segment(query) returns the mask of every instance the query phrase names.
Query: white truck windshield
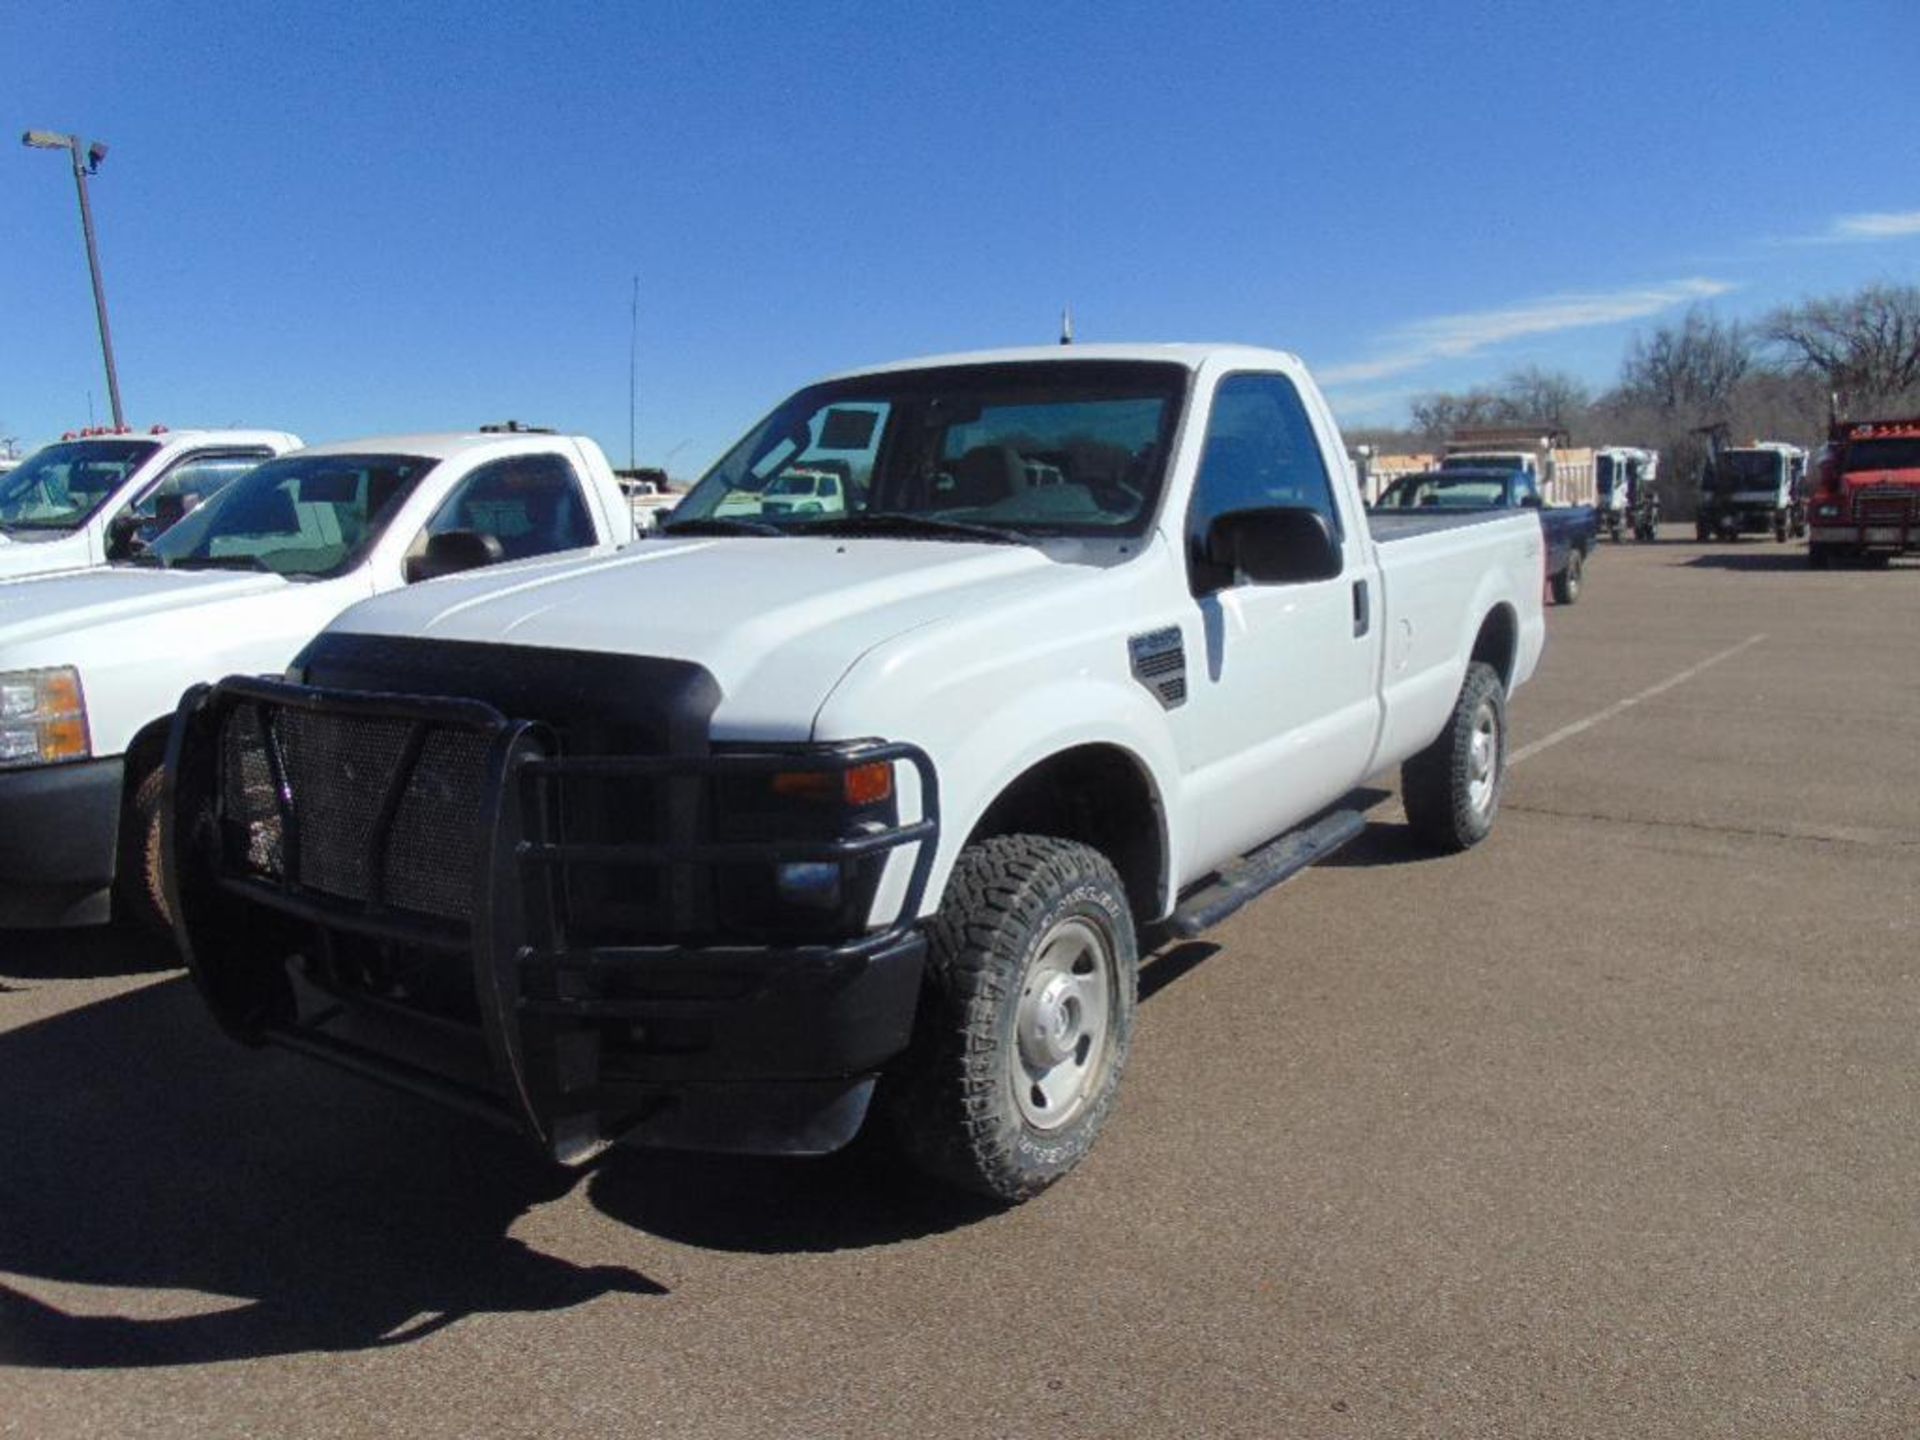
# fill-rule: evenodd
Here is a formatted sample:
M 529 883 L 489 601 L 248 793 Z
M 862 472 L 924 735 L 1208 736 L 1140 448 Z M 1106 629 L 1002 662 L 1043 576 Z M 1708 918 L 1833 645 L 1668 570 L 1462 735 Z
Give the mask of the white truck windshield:
M 667 532 L 734 529 L 746 533 L 914 533 L 932 538 L 1024 538 L 1043 535 L 1138 535 L 1150 524 L 1187 383 L 1185 367 L 1157 362 L 1064 361 L 1003 366 L 981 365 L 886 373 L 810 387 L 783 404 L 716 464 L 676 510 Z M 831 500 L 804 508 L 791 502 L 800 495 Z
M 340 574 L 354 567 L 377 540 L 401 501 L 438 462 L 422 457 L 374 454 L 292 456 L 267 462 L 235 482 L 154 540 L 137 562 L 175 568 L 254 569 L 290 576 L 316 578 Z
M 159 447 L 157 442 L 137 440 L 90 440 L 50 445 L 38 451 L 13 470 L 0 474 L 0 529 L 72 529 L 84 523 Z

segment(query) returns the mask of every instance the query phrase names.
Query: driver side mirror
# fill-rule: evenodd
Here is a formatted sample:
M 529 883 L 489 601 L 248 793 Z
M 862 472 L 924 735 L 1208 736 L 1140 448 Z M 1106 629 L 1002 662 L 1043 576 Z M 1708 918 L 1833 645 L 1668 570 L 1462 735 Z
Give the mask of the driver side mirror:
M 1536 509 L 1543 508 L 1543 502 L 1539 494 L 1535 492 L 1529 492 L 1521 496 L 1519 503 L 1521 508 L 1531 508 Z
M 1344 568 L 1340 544 L 1324 514 L 1310 507 L 1286 506 L 1232 511 L 1215 517 L 1208 529 L 1205 543 L 1206 561 L 1232 584 L 1241 579 L 1256 584 L 1293 584 L 1335 578 Z
M 107 526 L 105 538 L 105 557 L 110 561 L 124 560 L 132 557 L 140 548 L 137 535 L 141 522 L 140 517 L 128 509 L 114 516 Z
M 407 558 L 404 568 L 405 578 L 409 584 L 434 579 L 490 565 L 504 558 L 504 547 L 497 537 L 477 531 L 456 529 L 430 535 L 422 553 Z

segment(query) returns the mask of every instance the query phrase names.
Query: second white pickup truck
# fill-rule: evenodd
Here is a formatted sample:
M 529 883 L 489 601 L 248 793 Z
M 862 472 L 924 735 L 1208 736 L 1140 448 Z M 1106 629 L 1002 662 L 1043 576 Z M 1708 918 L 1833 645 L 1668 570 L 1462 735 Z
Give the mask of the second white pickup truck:
M 534 432 L 390 437 L 307 448 L 259 465 L 158 536 L 135 561 L 0 587 L 0 926 L 82 924 L 108 919 L 117 881 L 121 911 L 159 920 L 157 812 L 166 727 L 184 689 L 227 673 L 277 674 L 328 621 L 357 600 L 463 568 L 631 540 L 634 522 L 604 457 L 592 440 Z
M 663 535 L 610 555 L 455 579 L 355 606 L 308 648 L 283 683 L 236 677 L 184 699 L 171 739 L 166 871 L 177 939 L 216 1018 L 243 1041 L 280 1044 L 516 1127 L 570 1162 L 610 1141 L 766 1153 L 817 1153 L 845 1144 L 873 1112 L 912 1159 L 937 1176 L 1011 1202 L 1034 1194 L 1080 1161 L 1112 1107 L 1133 1035 L 1140 934 L 1201 929 L 1360 831 L 1342 799 L 1365 779 L 1398 766 L 1410 825 L 1440 851 L 1476 844 L 1494 823 L 1507 755 L 1507 698 L 1533 671 L 1543 643 L 1541 527 L 1532 510 L 1367 517 L 1330 410 L 1294 356 L 1235 346 L 1091 346 L 957 356 L 868 370 L 804 388 L 753 429 L 681 503 Z M 808 514 L 728 504 L 736 491 L 764 497 L 787 472 L 846 476 L 845 508 Z

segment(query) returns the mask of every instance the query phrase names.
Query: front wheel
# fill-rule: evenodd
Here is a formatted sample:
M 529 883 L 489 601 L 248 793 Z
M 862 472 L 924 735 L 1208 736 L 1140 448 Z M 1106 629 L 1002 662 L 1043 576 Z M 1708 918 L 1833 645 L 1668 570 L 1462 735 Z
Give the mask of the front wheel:
M 1561 605 L 1571 605 L 1577 602 L 1581 590 L 1583 571 L 1583 555 L 1578 549 L 1571 549 L 1568 555 L 1567 564 L 1559 574 L 1553 577 L 1552 586 L 1555 602 Z
M 157 763 L 140 778 L 129 795 L 122 813 L 122 828 L 115 885 L 116 908 L 121 915 L 139 927 L 159 934 L 169 931 L 171 918 L 165 895 L 161 847 L 161 815 L 165 778 L 164 767 Z
M 1471 663 L 1446 728 L 1430 746 L 1407 762 L 1402 770 L 1402 798 L 1411 828 L 1429 847 L 1444 853 L 1463 851 L 1479 843 L 1490 833 L 1504 786 L 1508 750 L 1504 686 L 1497 672 L 1484 662 Z
M 883 1112 L 896 1144 L 917 1167 L 937 1178 L 1009 1203 L 1030 1199 L 1083 1160 L 1112 1108 L 1129 1051 L 1137 998 L 1138 947 L 1124 886 L 1106 857 L 1086 845 L 1050 837 L 1021 835 L 991 838 L 962 852 L 929 933 L 928 969 L 910 1050 L 888 1080 Z

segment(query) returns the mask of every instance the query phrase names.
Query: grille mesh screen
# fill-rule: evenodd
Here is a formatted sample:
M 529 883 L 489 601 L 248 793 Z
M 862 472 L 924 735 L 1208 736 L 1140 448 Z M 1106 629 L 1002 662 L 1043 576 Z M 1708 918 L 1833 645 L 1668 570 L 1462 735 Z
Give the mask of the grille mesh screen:
M 353 901 L 369 902 L 382 887 L 387 905 L 448 919 L 468 920 L 471 913 L 487 742 L 479 733 L 453 729 L 430 729 L 402 786 L 389 828 L 381 888 L 373 884 L 374 835 L 386 797 L 402 765 L 412 724 L 404 720 L 289 709 L 274 709 L 269 719 L 261 706 L 243 702 L 224 721 L 221 745 L 221 785 L 232 838 L 247 870 L 273 880 L 286 874 L 285 848 L 266 751 L 268 725 L 280 753 L 298 842 L 293 879 L 306 888 Z

